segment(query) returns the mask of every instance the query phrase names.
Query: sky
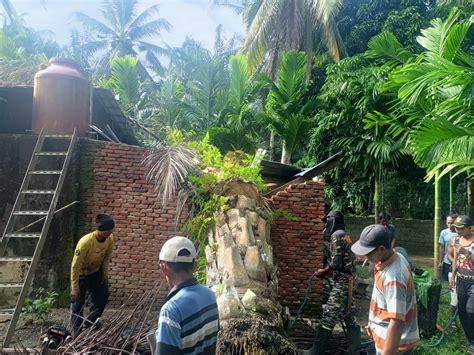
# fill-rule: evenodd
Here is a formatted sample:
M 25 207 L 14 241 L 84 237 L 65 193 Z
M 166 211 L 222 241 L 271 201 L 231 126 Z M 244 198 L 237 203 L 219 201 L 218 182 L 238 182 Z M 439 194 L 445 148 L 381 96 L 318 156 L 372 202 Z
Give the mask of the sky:
M 160 7 L 158 17 L 165 18 L 172 26 L 170 33 L 162 32 L 161 38 L 149 41 L 158 44 L 166 44 L 172 47 L 179 47 L 188 35 L 209 49 L 213 49 L 216 27 L 221 23 L 224 27 L 225 35 L 229 40 L 234 34 L 244 37 L 244 28 L 240 16 L 231 9 L 223 7 L 210 7 L 210 0 L 161 0 L 157 1 L 139 0 L 139 11 L 158 3 Z M 74 20 L 71 14 L 78 11 L 100 20 L 101 0 L 44 0 L 44 7 L 39 0 L 11 0 L 18 14 L 25 14 L 25 22 L 27 26 L 39 30 L 48 30 L 52 31 L 51 39 L 63 44 L 67 44 L 70 37 L 70 30 L 74 28 L 80 29 L 80 25 Z

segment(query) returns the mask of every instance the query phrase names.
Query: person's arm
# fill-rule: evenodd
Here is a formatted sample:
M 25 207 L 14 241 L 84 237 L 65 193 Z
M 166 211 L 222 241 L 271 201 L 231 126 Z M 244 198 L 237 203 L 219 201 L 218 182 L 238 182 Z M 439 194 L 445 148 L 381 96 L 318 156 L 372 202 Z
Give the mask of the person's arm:
M 440 234 L 438 241 L 438 261 L 437 259 L 438 264 L 438 268 L 441 269 L 442 267 L 444 255 L 444 245 L 443 234 L 443 230 Z
M 156 331 L 156 347 L 154 355 L 177 355 L 181 354 L 181 327 L 177 315 L 178 313 L 171 307 L 166 305 L 161 309 L 158 323 L 158 327 Z
M 452 238 L 449 244 L 448 253 L 448 258 L 450 259 L 451 263 L 452 270 L 451 277 L 449 281 L 451 290 L 452 288 L 453 290 L 455 286 L 454 282 L 457 270 L 457 261 L 456 263 L 457 255 L 457 251 L 455 245 L 455 238 Z
M 113 248 L 114 242 L 112 234 L 108 237 L 111 238 L 110 246 L 109 247 L 105 255 L 104 260 L 102 264 L 102 268 L 103 282 L 106 283 L 108 282 L 108 274 L 109 264 L 113 250 Z
M 79 274 L 83 264 L 86 255 L 87 249 L 87 245 L 80 239 L 76 247 L 71 265 L 71 273 L 70 277 L 71 283 L 71 289 L 70 293 L 72 302 L 75 302 L 79 294 Z
M 399 319 L 392 318 L 389 323 L 385 344 L 382 355 L 389 355 L 396 354 L 399 346 L 404 324 L 405 322 Z

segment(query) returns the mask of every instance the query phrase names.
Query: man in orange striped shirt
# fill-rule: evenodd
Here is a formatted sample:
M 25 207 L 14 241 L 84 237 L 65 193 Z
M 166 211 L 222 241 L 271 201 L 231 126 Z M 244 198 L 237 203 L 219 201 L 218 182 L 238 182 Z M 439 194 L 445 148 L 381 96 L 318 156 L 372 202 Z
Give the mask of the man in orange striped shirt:
M 396 354 L 412 354 L 419 340 L 417 317 L 416 299 L 413 280 L 410 268 L 406 259 L 391 248 L 391 232 L 387 226 L 381 225 L 370 225 L 363 230 L 359 240 L 351 248 L 354 254 L 364 256 L 374 265 L 374 287 L 371 300 L 367 331 L 374 341 L 376 346 L 377 354 L 387 355 Z

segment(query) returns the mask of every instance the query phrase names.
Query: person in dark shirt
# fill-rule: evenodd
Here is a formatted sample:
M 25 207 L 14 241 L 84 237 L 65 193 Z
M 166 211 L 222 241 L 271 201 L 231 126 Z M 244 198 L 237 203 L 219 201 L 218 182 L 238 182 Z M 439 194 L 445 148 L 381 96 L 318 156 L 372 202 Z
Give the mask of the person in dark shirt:
M 353 313 L 352 297 L 353 279 L 353 275 L 355 270 L 354 261 L 354 256 L 350 249 L 352 242 L 350 236 L 346 234 L 345 230 L 343 214 L 339 211 L 331 211 L 323 220 L 325 223 L 325 235 L 330 237 L 328 261 L 327 265 L 322 269 L 318 270 L 316 276 L 323 279 L 330 278 L 331 288 L 327 303 L 323 307 L 323 314 L 320 326 L 318 330 L 312 350 L 312 355 L 323 354 L 327 346 L 335 325 L 338 321 L 343 320 L 347 327 L 348 345 L 350 354 L 355 354 L 359 352 L 360 344 L 360 328 L 355 321 Z

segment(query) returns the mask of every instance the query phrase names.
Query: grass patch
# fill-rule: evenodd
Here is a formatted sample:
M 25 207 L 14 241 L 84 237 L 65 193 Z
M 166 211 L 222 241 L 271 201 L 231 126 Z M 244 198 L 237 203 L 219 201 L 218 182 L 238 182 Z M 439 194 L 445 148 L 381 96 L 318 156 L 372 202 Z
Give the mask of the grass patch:
M 456 321 L 457 329 L 447 328 L 448 334 L 445 334 L 441 343 L 434 347 L 429 346 L 436 343 L 438 339 L 434 337 L 431 339 L 421 340 L 419 345 L 416 350 L 416 354 L 445 355 L 463 355 L 468 354 L 467 347 L 467 341 L 458 318 Z M 445 328 L 450 316 L 450 293 L 444 294 L 449 288 L 447 281 L 442 283 L 442 294 L 440 300 L 438 315 L 438 324 Z

